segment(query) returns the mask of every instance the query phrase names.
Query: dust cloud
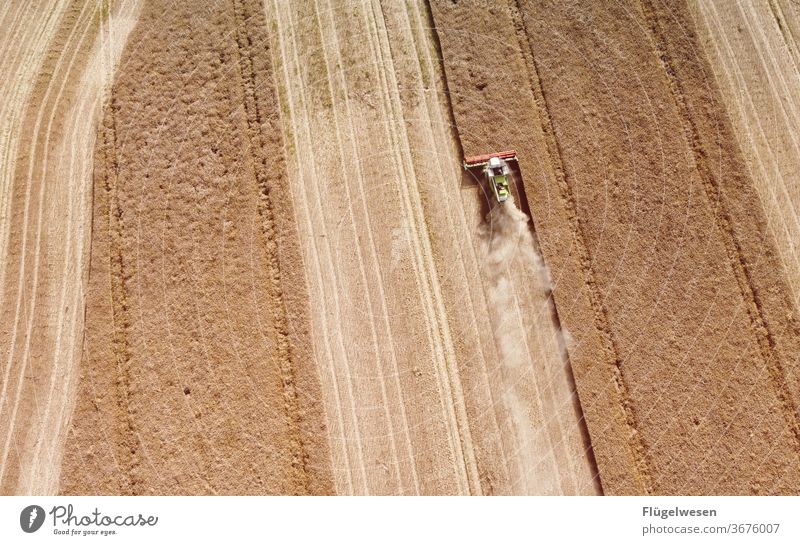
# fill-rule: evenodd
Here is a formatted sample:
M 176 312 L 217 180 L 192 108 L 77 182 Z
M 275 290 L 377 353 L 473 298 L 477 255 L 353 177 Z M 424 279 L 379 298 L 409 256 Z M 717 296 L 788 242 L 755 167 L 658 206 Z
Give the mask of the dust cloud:
M 503 386 L 500 395 L 508 415 L 507 426 L 514 430 L 515 442 L 514 448 L 519 454 L 516 477 L 525 490 L 538 490 L 553 494 L 558 488 L 558 470 L 543 460 L 552 460 L 554 456 L 552 444 L 545 431 L 547 418 L 542 407 L 542 394 L 532 382 L 531 370 L 546 365 L 544 361 L 533 362 L 534 357 L 546 358 L 547 348 L 540 343 L 545 332 L 526 331 L 525 313 L 538 312 L 530 307 L 530 300 L 526 303 L 518 299 L 515 282 L 524 282 L 528 289 L 550 289 L 549 273 L 536 249 L 528 216 L 518 209 L 513 200 L 495 205 L 479 229 L 478 235 L 482 273 L 484 277 L 490 319 L 499 356 L 500 379 Z
M 528 358 L 527 350 L 525 346 L 525 334 L 511 280 L 511 270 L 515 271 L 514 277 L 529 278 L 533 275 L 537 275 L 548 290 L 550 285 L 549 273 L 542 260 L 536 251 L 531 231 L 528 224 L 530 218 L 517 208 L 513 198 L 509 198 L 506 202 L 495 205 L 479 229 L 480 255 L 486 286 L 491 318 L 502 362 L 506 365 L 516 367 L 524 364 Z

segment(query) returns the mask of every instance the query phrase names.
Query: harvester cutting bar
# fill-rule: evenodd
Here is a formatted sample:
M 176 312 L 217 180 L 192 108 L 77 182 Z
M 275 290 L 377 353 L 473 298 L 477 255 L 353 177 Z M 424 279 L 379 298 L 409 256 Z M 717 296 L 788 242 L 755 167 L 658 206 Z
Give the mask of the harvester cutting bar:
M 466 157 L 464 161 L 464 168 L 467 169 L 487 165 L 491 158 L 499 158 L 508 161 L 517 161 L 517 155 L 515 150 L 509 150 L 496 153 L 478 156 Z

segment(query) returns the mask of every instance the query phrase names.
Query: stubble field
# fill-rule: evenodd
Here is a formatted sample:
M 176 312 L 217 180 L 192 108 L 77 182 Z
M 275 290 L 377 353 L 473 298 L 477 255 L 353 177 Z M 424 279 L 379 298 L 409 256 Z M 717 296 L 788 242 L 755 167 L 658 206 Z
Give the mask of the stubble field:
M 798 163 L 794 137 L 798 99 L 798 8 L 791 0 L 772 0 L 762 7 L 718 1 L 625 0 L 621 2 L 302 0 L 165 1 L 13 0 L 0 7 L 0 173 L 0 493 L 15 494 L 796 494 L 800 491 L 800 327 L 795 316 L 800 286 L 795 245 Z M 462 171 L 462 158 L 507 149 L 518 152 L 510 200 L 499 206 L 479 176 Z

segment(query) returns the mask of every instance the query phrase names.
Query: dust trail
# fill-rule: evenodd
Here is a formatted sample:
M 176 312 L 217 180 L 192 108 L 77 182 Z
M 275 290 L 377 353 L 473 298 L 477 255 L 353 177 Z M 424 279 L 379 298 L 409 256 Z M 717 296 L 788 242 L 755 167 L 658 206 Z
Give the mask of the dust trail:
M 480 254 L 486 283 L 491 316 L 502 362 L 506 365 L 517 367 L 525 363 L 529 356 L 525 345 L 524 332 L 511 281 L 511 270 L 524 278 L 538 277 L 542 286 L 548 290 L 551 284 L 548 271 L 535 249 L 533 237 L 528 225 L 529 217 L 517 208 L 512 197 L 508 200 L 495 206 L 487 216 L 488 221 L 479 227 Z
M 547 367 L 543 359 L 553 349 L 549 331 L 526 331 L 526 321 L 539 321 L 526 313 L 550 317 L 546 308 L 531 308 L 531 300 L 520 300 L 514 288 L 515 282 L 523 282 L 533 290 L 549 291 L 550 280 L 548 271 L 536 250 L 527 215 L 518 209 L 513 200 L 509 199 L 493 208 L 479 229 L 480 256 L 491 323 L 500 361 L 497 370 L 502 388 L 499 394 L 506 412 L 503 425 L 515 436 L 516 466 L 515 488 L 520 487 L 526 493 L 557 493 L 560 486 L 551 437 L 545 430 L 547 417 L 542 396 L 537 383 L 541 377 L 547 378 L 547 373 L 538 374 Z

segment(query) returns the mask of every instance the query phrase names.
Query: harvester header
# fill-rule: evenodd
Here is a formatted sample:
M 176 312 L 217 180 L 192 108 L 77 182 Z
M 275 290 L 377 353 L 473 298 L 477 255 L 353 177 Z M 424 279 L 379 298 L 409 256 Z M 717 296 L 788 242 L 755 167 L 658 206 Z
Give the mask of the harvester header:
M 491 158 L 497 158 L 509 161 L 517 161 L 517 155 L 515 150 L 509 150 L 490 154 L 467 157 L 464 160 L 464 168 L 467 169 L 474 168 L 480 166 L 485 166 Z

